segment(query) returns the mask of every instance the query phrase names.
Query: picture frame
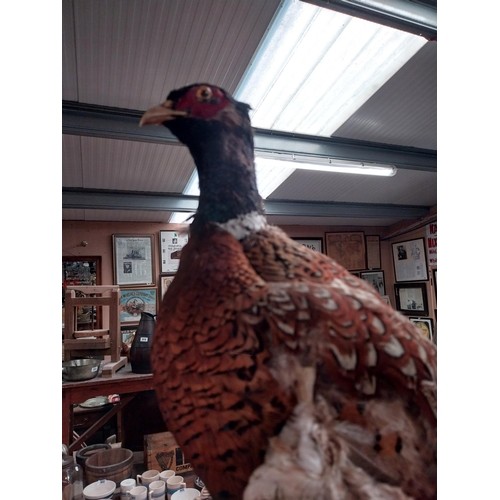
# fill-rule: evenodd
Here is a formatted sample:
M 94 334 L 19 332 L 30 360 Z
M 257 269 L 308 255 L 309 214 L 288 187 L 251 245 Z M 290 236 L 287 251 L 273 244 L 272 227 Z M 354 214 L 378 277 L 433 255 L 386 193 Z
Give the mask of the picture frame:
M 299 238 L 293 237 L 292 239 L 296 241 L 300 244 L 308 248 L 316 251 L 320 253 L 323 253 L 323 238 Z
M 366 245 L 366 268 L 371 270 L 374 269 L 380 269 L 381 267 L 380 237 L 377 235 L 365 235 Z
M 188 243 L 188 234 L 175 231 L 160 231 L 160 270 L 162 274 L 167 273 L 173 273 L 177 272 L 179 265 L 182 248 Z
M 405 284 L 394 284 L 395 297 L 396 301 L 396 309 L 404 314 L 412 315 L 419 314 L 422 316 L 428 316 L 428 310 L 427 289 L 425 283 L 407 283 Z
M 325 234 L 326 250 L 326 254 L 349 271 L 356 270 L 366 270 L 366 245 L 364 232 L 330 232 Z
M 392 251 L 396 282 L 405 282 L 428 281 L 428 273 L 424 237 L 410 240 L 398 242 L 392 244 Z
M 164 299 L 163 298 L 168 288 L 172 282 L 175 276 L 175 274 L 171 275 L 164 275 L 160 276 L 160 295 L 162 301 Z
M 435 334 L 433 322 L 432 318 L 418 317 L 409 317 L 408 319 L 421 329 L 422 333 L 424 337 L 430 339 L 428 340 L 434 341 Z
M 155 285 L 153 272 L 154 242 L 154 235 L 124 235 L 116 234 L 112 235 L 113 249 L 113 270 L 114 284 L 124 287 L 135 286 L 150 286 Z
M 381 271 L 368 271 L 360 272 L 360 278 L 368 282 L 374 286 L 381 296 L 386 296 L 385 289 L 385 282 L 384 271 L 380 270 Z
M 146 312 L 157 315 L 157 288 L 136 288 L 134 289 L 124 289 L 120 290 L 120 323 L 125 324 L 137 323 L 140 321 L 142 312 Z

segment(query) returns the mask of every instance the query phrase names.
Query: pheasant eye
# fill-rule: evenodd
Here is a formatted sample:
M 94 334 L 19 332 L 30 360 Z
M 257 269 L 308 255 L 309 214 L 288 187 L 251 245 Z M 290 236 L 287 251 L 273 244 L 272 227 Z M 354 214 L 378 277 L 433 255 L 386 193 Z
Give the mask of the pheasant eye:
M 199 88 L 196 93 L 196 98 L 201 101 L 205 101 L 209 100 L 212 96 L 212 90 L 208 87 L 204 86 Z

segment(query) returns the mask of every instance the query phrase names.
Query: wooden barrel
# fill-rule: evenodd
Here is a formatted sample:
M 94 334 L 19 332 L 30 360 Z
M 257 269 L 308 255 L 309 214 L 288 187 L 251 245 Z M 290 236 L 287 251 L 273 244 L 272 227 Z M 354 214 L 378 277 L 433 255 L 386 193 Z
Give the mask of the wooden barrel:
M 90 456 L 85 462 L 86 479 L 89 484 L 97 481 L 101 479 L 106 479 L 117 482 L 118 486 L 122 480 L 130 477 L 132 472 L 133 462 L 133 451 L 123 448 L 113 448 L 111 449 L 98 452 Z

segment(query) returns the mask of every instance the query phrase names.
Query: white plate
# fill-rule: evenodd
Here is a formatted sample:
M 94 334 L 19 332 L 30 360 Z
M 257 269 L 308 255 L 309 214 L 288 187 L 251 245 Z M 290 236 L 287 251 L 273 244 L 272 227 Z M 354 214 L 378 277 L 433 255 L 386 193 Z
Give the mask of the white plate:
M 79 404 L 80 407 L 86 408 L 90 408 L 97 407 L 105 405 L 109 403 L 108 398 L 107 396 L 98 396 L 100 397 L 91 398 L 87 400 L 83 403 Z

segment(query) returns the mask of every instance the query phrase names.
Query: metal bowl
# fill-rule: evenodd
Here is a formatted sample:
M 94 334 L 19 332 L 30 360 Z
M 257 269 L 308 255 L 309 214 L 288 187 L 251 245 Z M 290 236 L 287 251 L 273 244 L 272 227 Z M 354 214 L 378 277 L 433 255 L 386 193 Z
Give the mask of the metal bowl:
M 62 362 L 62 378 L 67 381 L 79 381 L 92 379 L 96 377 L 98 373 L 100 364 L 100 360 L 92 359 L 76 359 Z

